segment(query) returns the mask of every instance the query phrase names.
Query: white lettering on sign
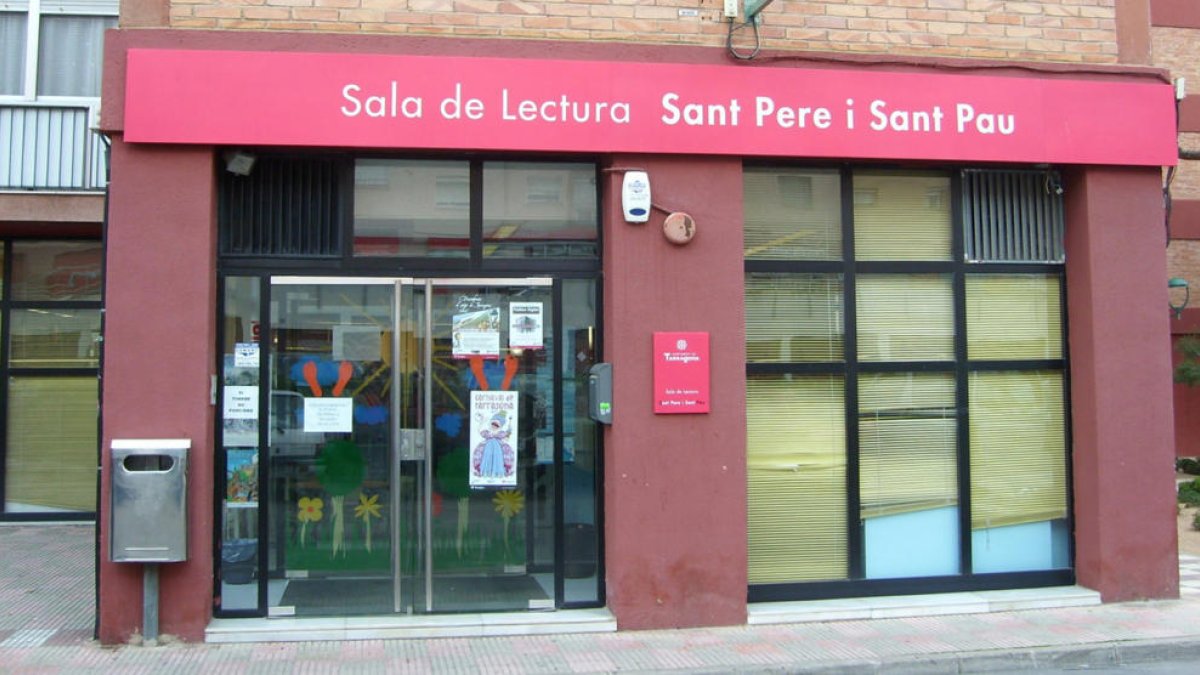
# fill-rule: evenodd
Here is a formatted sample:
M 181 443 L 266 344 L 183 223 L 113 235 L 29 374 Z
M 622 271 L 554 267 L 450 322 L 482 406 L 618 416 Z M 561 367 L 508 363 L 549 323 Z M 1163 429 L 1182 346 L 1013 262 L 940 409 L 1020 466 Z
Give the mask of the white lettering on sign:
M 872 120 L 869 127 L 875 131 L 928 132 L 940 133 L 942 129 L 942 124 L 944 113 L 940 106 L 935 105 L 930 110 L 908 110 L 898 109 L 889 111 L 887 102 L 878 99 L 871 102 L 870 109 Z
M 484 120 L 489 109 L 498 107 L 500 120 L 527 123 L 630 124 L 633 112 L 630 102 L 606 100 L 581 100 L 565 94 L 541 98 L 524 98 L 502 87 L 499 101 L 489 102 L 465 95 L 463 83 L 455 82 L 452 94 L 441 99 L 435 111 L 444 120 Z M 1016 114 L 978 110 L 971 103 L 953 103 L 955 120 L 953 131 L 945 124 L 948 106 L 933 104 L 923 108 L 894 107 L 884 98 L 875 98 L 869 105 L 869 129 L 874 132 L 936 134 L 949 133 L 1011 136 L 1016 131 Z M 754 125 L 760 128 L 835 130 L 835 119 L 845 131 L 855 131 L 854 99 L 846 98 L 844 111 L 835 114 L 830 107 L 779 102 L 772 96 L 758 95 L 753 97 Z M 421 96 L 402 95 L 398 81 L 391 81 L 386 87 L 367 90 L 356 82 L 343 85 L 340 112 L 347 117 L 422 119 L 425 103 Z M 719 102 L 690 100 L 674 90 L 660 96 L 660 123 L 670 127 L 738 127 L 742 125 L 743 104 L 736 96 Z
M 956 107 L 957 129 L 958 133 L 964 133 L 971 125 L 980 134 L 993 134 L 1012 135 L 1015 130 L 1015 116 L 1011 114 L 983 113 L 977 113 L 972 105 L 960 102 Z
M 778 107 L 774 99 L 768 96 L 759 96 L 755 98 L 756 126 L 762 127 L 768 119 L 773 119 L 776 126 L 787 129 L 791 128 L 802 129 L 810 125 L 819 129 L 829 129 L 832 123 L 832 114 L 828 108 L 820 107 L 792 107 L 786 106 Z
M 406 96 L 402 100 L 399 96 L 397 82 L 392 81 L 387 93 L 360 97 L 362 89 L 359 85 L 352 83 L 344 85 L 342 95 L 347 104 L 341 107 L 342 114 L 348 117 L 356 117 L 362 114 L 375 118 L 388 117 L 395 118 L 401 116 L 410 119 L 421 119 L 423 111 L 423 103 L 420 97 Z
M 550 122 L 601 123 L 608 121 L 617 124 L 628 124 L 630 120 L 630 105 L 624 102 L 596 101 L 582 101 L 572 100 L 565 94 L 556 99 L 536 100 L 510 98 L 509 90 L 506 88 L 501 91 L 501 116 L 503 120 L 531 122 L 539 121 Z
M 680 97 L 678 93 L 669 92 L 662 96 L 661 103 L 664 113 L 661 118 L 664 124 L 672 126 L 677 124 L 681 121 L 688 126 L 738 126 L 741 109 L 740 103 L 735 99 L 730 99 L 729 104 L 719 103 L 684 103 L 681 108 L 678 104 Z

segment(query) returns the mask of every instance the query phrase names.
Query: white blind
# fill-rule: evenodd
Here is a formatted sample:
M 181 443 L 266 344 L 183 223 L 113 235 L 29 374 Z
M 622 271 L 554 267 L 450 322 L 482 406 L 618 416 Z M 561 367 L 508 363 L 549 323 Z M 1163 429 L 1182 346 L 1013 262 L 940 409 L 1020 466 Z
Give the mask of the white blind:
M 747 361 L 752 362 L 830 362 L 843 360 L 843 312 L 842 283 L 840 275 L 824 274 L 778 274 L 752 273 L 747 275 L 745 286 L 745 299 L 747 330 Z
M 1040 371 L 972 372 L 970 379 L 970 456 L 972 528 L 977 529 L 1065 518 L 1067 513 L 1063 377 L 1061 373 Z
M 945 275 L 859 275 L 856 280 L 858 356 L 863 361 L 948 361 L 954 358 L 953 296 L 950 277 Z
M 843 379 L 839 376 L 758 376 L 749 378 L 747 391 L 748 453 L 748 549 L 749 579 L 750 583 L 774 583 L 813 580 L 844 579 L 848 576 L 846 518 L 846 462 Z
M 23 13 L 0 11 L 0 95 L 21 95 L 23 91 L 23 76 L 25 65 L 27 15 Z
M 951 220 L 950 177 L 943 174 L 857 172 L 854 176 L 854 208 L 855 254 L 857 260 L 934 261 L 951 260 Z
M 1062 323 L 1060 278 L 1056 276 L 1030 275 L 968 275 L 966 281 L 968 352 L 970 359 L 1062 359 Z
M 889 373 L 859 376 L 859 434 L 861 514 L 865 518 L 936 508 L 957 504 L 955 383 L 952 374 Z
M 840 176 L 836 170 L 794 170 L 758 168 L 747 168 L 744 173 L 744 222 L 745 257 L 750 260 L 839 260 L 842 256 Z
M 103 36 L 106 29 L 116 26 L 116 18 L 104 16 L 42 16 L 41 23 L 41 34 L 39 46 L 38 79 L 38 96 L 70 96 L 99 97 L 103 55 Z

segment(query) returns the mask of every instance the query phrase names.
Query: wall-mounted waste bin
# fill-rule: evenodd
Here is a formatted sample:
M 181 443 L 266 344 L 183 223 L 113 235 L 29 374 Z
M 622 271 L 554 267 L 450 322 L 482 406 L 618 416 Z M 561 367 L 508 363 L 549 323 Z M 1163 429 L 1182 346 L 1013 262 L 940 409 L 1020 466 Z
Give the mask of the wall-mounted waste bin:
M 148 563 L 181 562 L 187 559 L 186 485 L 188 452 L 191 441 L 187 439 L 114 440 L 112 444 L 110 473 L 111 487 L 110 554 L 112 562 L 133 562 Z

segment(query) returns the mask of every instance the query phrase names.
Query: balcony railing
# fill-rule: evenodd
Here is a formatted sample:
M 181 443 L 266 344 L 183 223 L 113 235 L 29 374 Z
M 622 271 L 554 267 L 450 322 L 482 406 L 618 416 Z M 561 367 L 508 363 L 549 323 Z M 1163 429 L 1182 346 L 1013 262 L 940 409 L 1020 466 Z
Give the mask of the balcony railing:
M 104 145 L 100 135 L 91 130 L 99 105 L 45 105 L 36 104 L 0 104 L 0 190 L 62 191 L 99 190 L 105 188 Z

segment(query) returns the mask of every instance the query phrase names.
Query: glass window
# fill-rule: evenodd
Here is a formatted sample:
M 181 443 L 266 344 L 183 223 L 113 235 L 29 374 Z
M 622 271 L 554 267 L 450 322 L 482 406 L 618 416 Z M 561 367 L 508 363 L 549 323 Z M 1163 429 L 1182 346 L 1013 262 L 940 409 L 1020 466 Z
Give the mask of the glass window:
M 0 12 L 0 95 L 19 95 L 23 94 L 25 63 L 27 14 L 12 12 Z
M 9 366 L 17 368 L 98 368 L 100 325 L 100 311 L 93 309 L 51 309 L 11 309 L 11 323 Z
M 952 230 L 960 181 L 947 171 L 823 170 L 753 167 L 744 170 L 745 283 L 750 579 L 752 600 L 812 597 L 798 582 L 946 577 L 974 574 L 1070 568 L 1070 525 L 1067 502 L 1063 280 L 1061 264 L 1031 263 L 1018 273 L 970 264 Z M 996 212 L 975 224 L 972 233 L 990 241 L 1021 228 L 1020 215 Z M 1016 184 L 1014 200 L 1044 197 L 1041 178 Z M 853 254 L 843 253 L 843 235 L 852 235 Z M 978 169 L 986 183 L 1005 173 Z M 971 504 L 969 536 L 961 504 Z M 847 468 L 858 468 L 848 479 L 858 493 L 847 492 Z M 966 465 L 970 471 L 970 486 L 959 483 Z M 963 577 L 961 587 L 975 587 L 977 582 Z M 846 408 L 854 415 L 844 430 Z
M 854 177 L 853 209 L 856 259 L 862 261 L 894 260 L 951 261 L 951 220 L 950 177 L 942 174 L 884 172 L 855 172 Z
M 11 377 L 8 381 L 8 426 L 4 473 L 5 487 L 5 513 L 38 512 L 94 512 L 96 508 L 98 382 L 95 376 L 82 377 Z
M 745 306 L 747 326 L 747 359 L 751 362 L 829 362 L 843 360 L 843 292 L 841 275 L 827 274 L 782 274 L 752 273 L 747 275 L 745 285 Z
M 747 169 L 744 173 L 745 256 L 749 260 L 839 260 L 842 256 L 840 173 L 834 170 Z
M 957 417 L 953 374 L 890 373 L 862 375 L 859 379 L 859 438 L 861 515 L 864 521 L 865 565 L 867 578 L 911 577 L 955 574 L 959 572 L 959 536 L 957 486 Z
M 95 241 L 14 241 L 13 246 L 12 299 L 23 301 L 76 301 L 80 300 L 97 301 L 101 299 L 101 275 L 103 252 L 101 244 Z
M 469 254 L 469 191 L 470 171 L 468 162 L 448 161 L 358 159 L 355 165 L 354 190 L 354 256 L 413 257 L 422 256 L 466 258 Z
M 41 19 L 41 34 L 39 42 L 38 96 L 70 96 L 99 97 L 102 68 L 104 31 L 117 25 L 116 17 L 43 15 Z
M 1061 372 L 1041 371 L 1010 371 L 1006 372 L 974 372 L 970 377 L 971 500 L 973 571 L 979 573 L 1063 568 L 1069 565 L 1068 547 L 1065 426 L 1063 376 Z
M 747 381 L 748 470 L 748 559 L 750 584 L 842 579 L 848 577 L 848 554 L 846 536 L 846 458 L 844 384 L 841 376 L 752 376 Z
M 1058 276 L 1026 275 L 971 275 L 966 278 L 968 350 L 970 359 L 1058 359 L 1063 357 L 1061 298 L 1061 282 Z
M 258 574 L 259 438 L 257 416 L 239 411 L 237 406 L 223 405 L 222 440 L 224 463 L 224 496 L 222 514 L 219 575 L 221 610 L 254 609 L 258 607 L 258 585 L 251 583 Z M 222 396 L 224 400 L 233 400 L 235 395 L 245 400 L 258 400 L 261 351 L 259 316 L 260 304 L 260 279 L 253 277 L 225 277 Z
M 954 313 L 951 278 L 947 275 L 880 275 L 859 275 L 856 282 L 858 357 L 864 361 L 951 361 L 954 357 Z
M 552 257 L 557 258 L 591 258 L 598 256 L 598 208 L 594 164 L 488 162 L 483 165 L 483 257 L 488 258 Z
M 600 483 L 600 454 L 598 425 L 588 415 L 588 403 L 579 386 L 562 386 L 563 406 L 563 446 L 564 596 L 568 603 L 594 603 L 600 601 L 600 576 L 599 557 L 600 545 L 598 490 Z M 563 280 L 563 334 L 565 346 L 560 355 L 564 382 L 585 383 L 590 368 L 597 360 L 595 282 L 591 280 Z M 539 451 L 545 442 L 540 436 L 537 441 Z

